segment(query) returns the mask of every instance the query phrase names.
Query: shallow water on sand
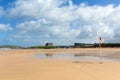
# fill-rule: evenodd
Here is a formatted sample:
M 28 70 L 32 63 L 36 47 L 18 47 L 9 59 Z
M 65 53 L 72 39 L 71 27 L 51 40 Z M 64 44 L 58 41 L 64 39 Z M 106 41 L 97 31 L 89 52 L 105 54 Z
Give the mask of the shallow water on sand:
M 60 53 L 56 54 L 52 54 L 40 53 L 41 54 L 37 54 L 34 56 L 40 59 L 51 59 L 56 60 L 54 59 L 65 60 L 83 60 L 96 61 L 104 60 L 107 61 L 120 61 L 119 59 L 110 58 L 108 57 L 94 56 L 81 55 L 77 54 L 66 53 L 62 53 L 58 54 Z

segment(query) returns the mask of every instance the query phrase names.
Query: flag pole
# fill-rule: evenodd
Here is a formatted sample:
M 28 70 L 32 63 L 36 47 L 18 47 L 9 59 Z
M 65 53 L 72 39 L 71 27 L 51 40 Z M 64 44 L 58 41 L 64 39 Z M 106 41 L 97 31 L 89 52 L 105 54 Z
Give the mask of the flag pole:
M 102 64 L 103 63 L 102 58 L 102 39 L 103 38 L 99 37 L 99 41 L 100 51 L 100 64 Z

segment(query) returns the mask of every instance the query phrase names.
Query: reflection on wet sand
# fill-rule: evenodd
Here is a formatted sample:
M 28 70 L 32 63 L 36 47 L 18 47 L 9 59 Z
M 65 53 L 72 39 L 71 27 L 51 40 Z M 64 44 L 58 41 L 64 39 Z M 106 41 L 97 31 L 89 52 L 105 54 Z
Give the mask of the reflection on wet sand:
M 88 55 L 85 53 L 80 54 L 76 53 L 78 54 L 66 53 L 57 53 L 55 54 L 51 53 L 53 54 L 47 53 L 42 53 L 34 55 L 40 59 L 59 59 L 63 60 L 61 59 L 72 60 L 84 60 L 95 61 L 96 59 L 96 61 L 100 60 L 101 56 L 91 55 L 88 54 Z M 102 56 L 102 59 L 108 61 L 119 61 L 119 59 L 108 57 L 110 56 Z

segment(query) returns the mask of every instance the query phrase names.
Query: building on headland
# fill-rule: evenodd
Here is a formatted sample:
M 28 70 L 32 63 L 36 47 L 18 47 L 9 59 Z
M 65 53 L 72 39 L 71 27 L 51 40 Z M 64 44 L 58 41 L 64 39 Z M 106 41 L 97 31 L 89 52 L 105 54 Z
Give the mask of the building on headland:
M 46 43 L 45 46 L 53 46 L 53 43 Z
M 83 43 L 74 43 L 74 46 L 77 47 L 82 47 L 86 45 Z

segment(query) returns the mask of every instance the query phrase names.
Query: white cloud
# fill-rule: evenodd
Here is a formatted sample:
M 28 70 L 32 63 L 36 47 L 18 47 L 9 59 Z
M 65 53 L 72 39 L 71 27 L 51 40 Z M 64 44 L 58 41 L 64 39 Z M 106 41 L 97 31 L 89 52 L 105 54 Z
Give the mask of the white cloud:
M 5 32 L 11 30 L 13 30 L 12 27 L 11 28 L 9 24 L 5 25 L 7 24 L 0 24 L 0 32 Z
M 112 42 L 117 41 L 115 42 L 120 42 L 120 31 L 119 33 L 120 25 L 120 6 L 114 7 L 114 5 L 100 6 L 94 5 L 96 6 L 87 6 L 87 5 L 83 3 L 79 5 L 77 5 L 73 4 L 71 0 L 19 0 L 15 2 L 15 7 L 12 8 L 7 11 L 9 12 L 11 17 L 17 18 L 20 17 L 20 19 L 27 20 L 23 22 L 18 24 L 16 27 L 16 33 L 13 37 L 17 40 L 18 39 L 20 39 L 27 42 L 32 42 L 43 43 L 49 41 L 53 42 L 57 44 L 69 44 L 75 42 L 93 42 L 93 43 L 98 41 L 98 37 L 101 36 L 104 38 L 104 42 Z M 67 3 L 68 1 L 69 5 L 68 6 L 63 4 Z

